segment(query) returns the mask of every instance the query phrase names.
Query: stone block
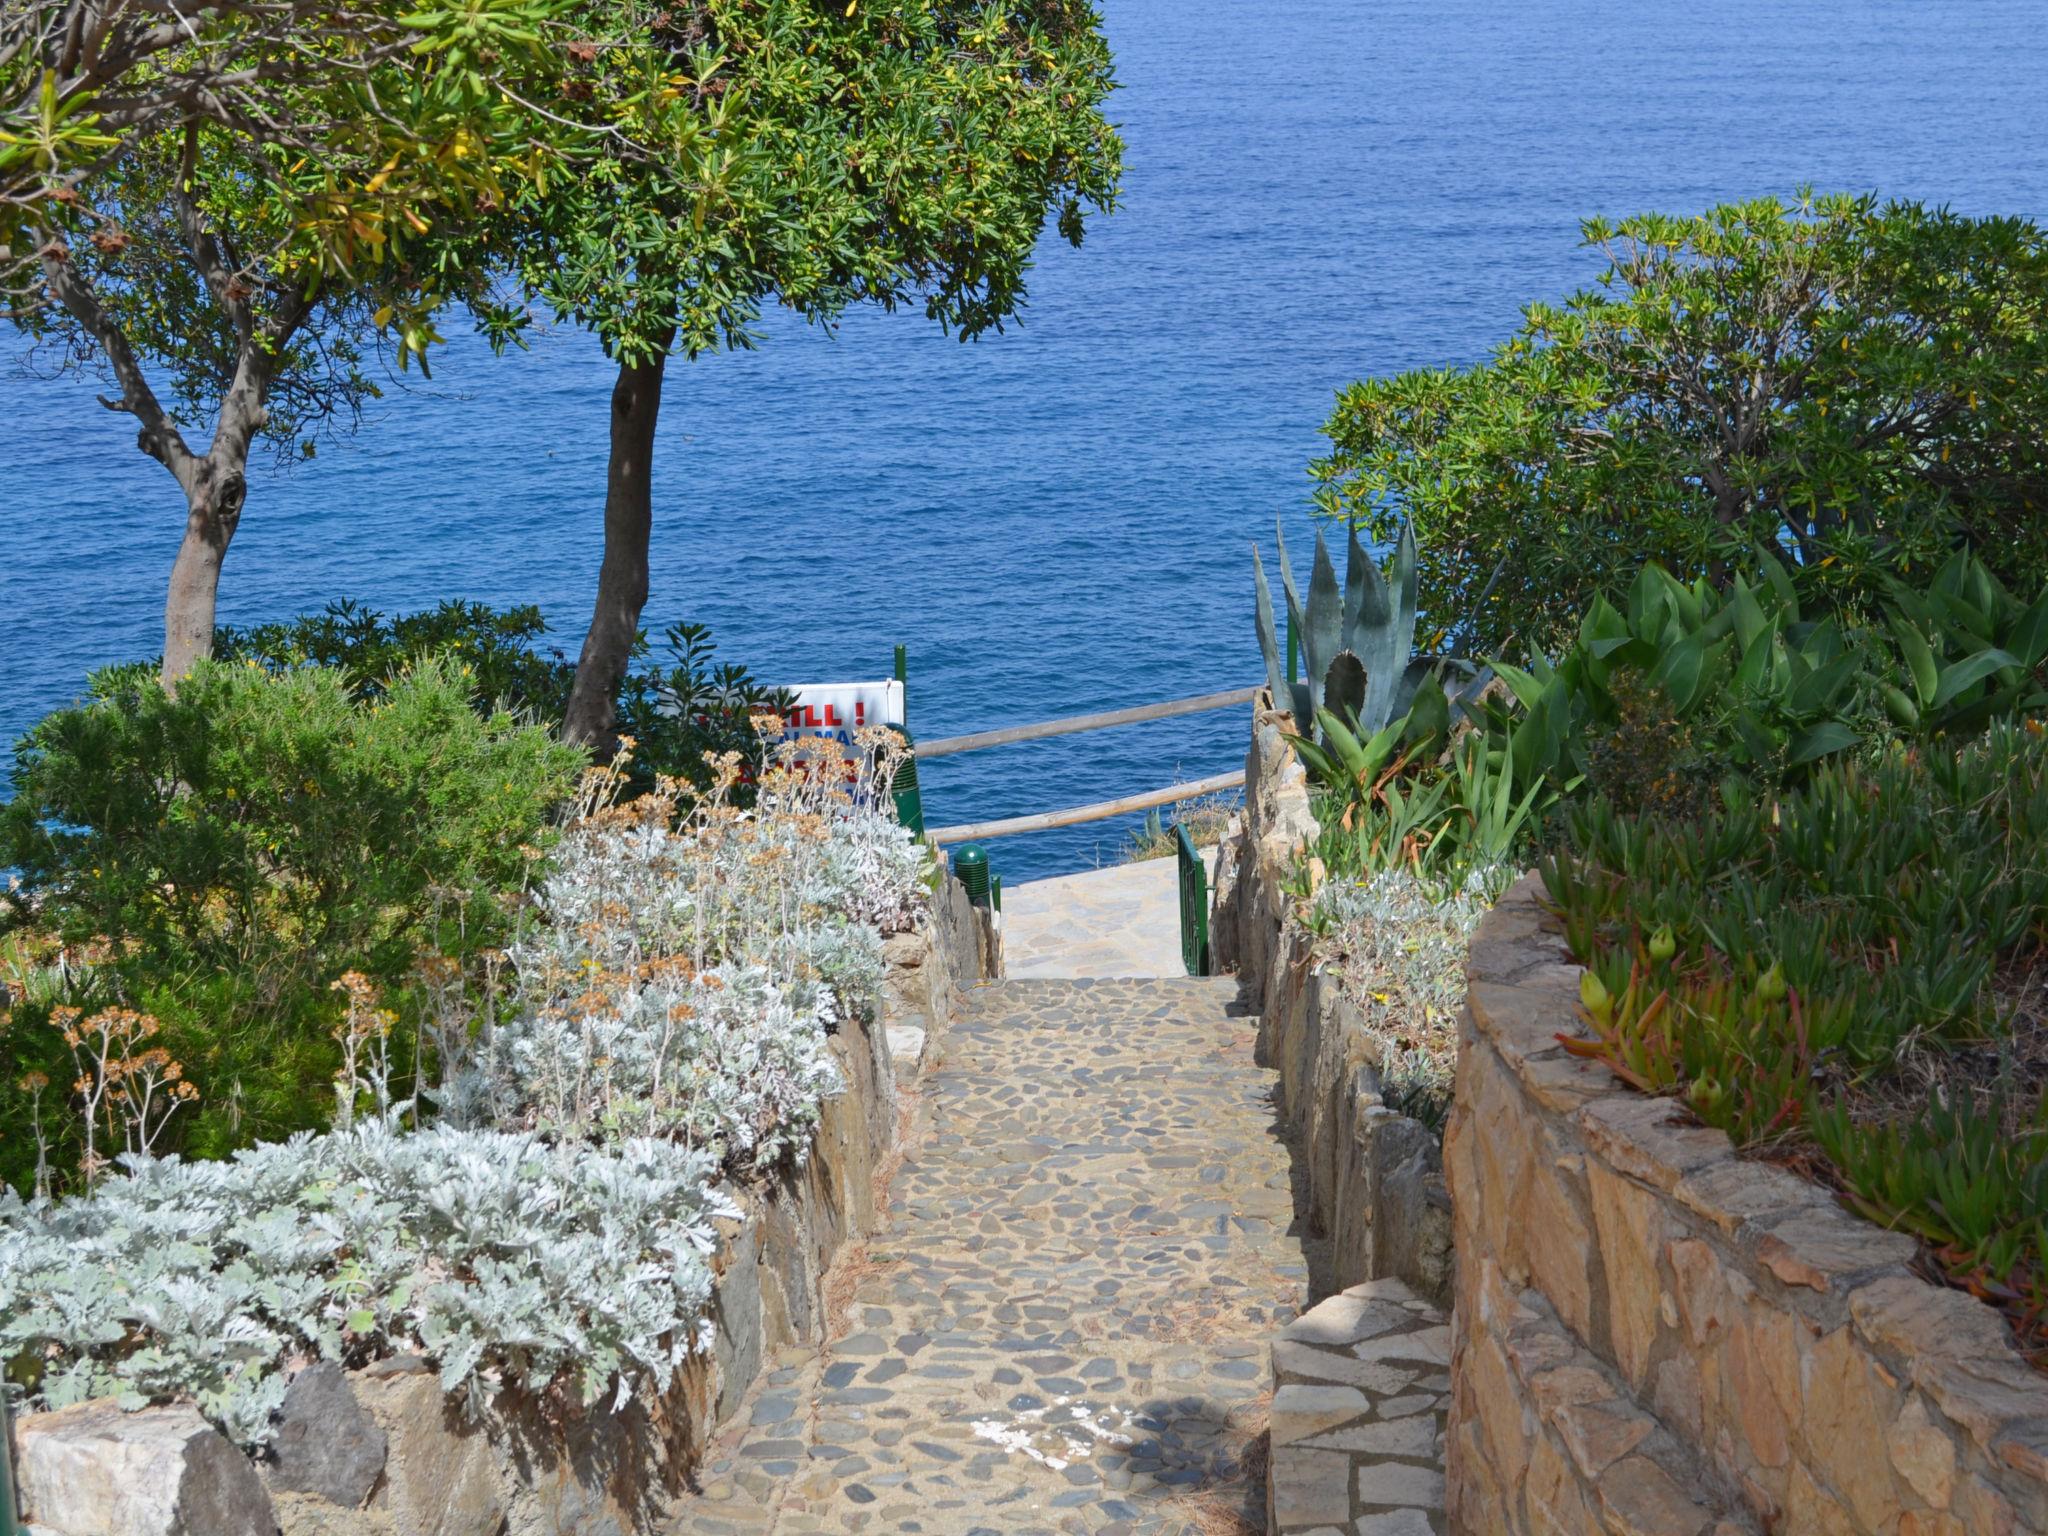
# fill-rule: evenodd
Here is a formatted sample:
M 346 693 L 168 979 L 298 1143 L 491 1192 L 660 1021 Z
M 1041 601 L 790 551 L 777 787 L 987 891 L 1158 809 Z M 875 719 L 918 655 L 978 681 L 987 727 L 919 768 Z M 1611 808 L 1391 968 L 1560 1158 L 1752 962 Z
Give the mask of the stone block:
M 1353 1458 L 1343 1453 L 1276 1444 L 1269 1465 L 1269 1525 L 1276 1532 L 1298 1531 L 1305 1527 L 1348 1523 L 1351 1515 L 1350 1485 Z
M 338 1364 L 323 1361 L 297 1373 L 287 1390 L 267 1452 L 265 1475 L 272 1489 L 312 1495 L 348 1509 L 359 1509 L 366 1503 L 385 1465 L 387 1437 L 358 1401 L 347 1375 Z
M 1275 1448 L 1291 1444 L 1337 1428 L 1368 1412 L 1370 1405 L 1362 1392 L 1349 1386 L 1295 1384 L 1282 1386 L 1275 1393 L 1270 1412 L 1271 1443 Z
M 16 1426 L 19 1496 L 29 1521 L 69 1536 L 274 1536 L 278 1523 L 270 1499 L 251 1461 L 187 1405 L 123 1412 L 112 1399 L 101 1399 L 22 1419 Z
M 1444 1508 L 1445 1476 L 1439 1469 L 1402 1462 L 1384 1461 L 1360 1465 L 1357 1469 L 1357 1493 L 1360 1504 L 1371 1506 L 1402 1506 L 1439 1511 Z
M 1640 1390 L 1646 1385 L 1651 1351 L 1655 1341 L 1663 1288 L 1656 1261 L 1665 1229 L 1657 1198 L 1652 1192 L 1595 1161 L 1588 1168 L 1592 1210 L 1602 1258 L 1608 1328 L 1614 1359 L 1631 1386 Z
M 481 1425 L 464 1418 L 458 1405 L 445 1398 L 437 1376 L 417 1361 L 398 1360 L 355 1374 L 356 1398 L 388 1438 L 384 1477 L 372 1499 L 372 1507 L 387 1513 L 398 1536 L 498 1536 L 508 1515 L 494 1451 Z

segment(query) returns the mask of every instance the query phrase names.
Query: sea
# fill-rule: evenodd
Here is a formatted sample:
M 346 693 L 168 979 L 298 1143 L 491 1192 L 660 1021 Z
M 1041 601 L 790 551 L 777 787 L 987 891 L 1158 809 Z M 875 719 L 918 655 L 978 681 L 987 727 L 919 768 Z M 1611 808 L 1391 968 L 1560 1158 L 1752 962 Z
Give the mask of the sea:
M 926 738 L 1186 697 L 1259 680 L 1249 556 L 1281 520 L 1309 547 L 1311 462 L 1338 389 L 1361 377 L 1478 361 L 1515 329 L 1522 305 L 1561 298 L 1600 271 L 1578 234 L 1586 216 L 1689 210 L 1813 185 L 2048 219 L 2048 2 L 2032 0 L 1102 0 L 1120 86 L 1110 106 L 1128 147 L 1122 205 L 1073 250 L 1047 232 L 1018 322 L 966 345 L 913 314 L 853 313 L 831 331 L 773 312 L 758 347 L 670 368 L 656 466 L 651 629 L 684 619 L 710 624 L 721 654 L 780 684 L 881 679 L 906 647 L 910 726 Z M 581 645 L 599 557 L 610 367 L 589 335 L 549 328 L 503 359 L 452 324 L 429 381 L 394 381 L 351 439 L 322 442 L 311 461 L 259 464 L 221 586 L 221 620 L 244 625 L 346 598 L 405 612 L 451 598 L 540 605 L 569 655 Z M 162 592 L 183 519 L 178 491 L 88 379 L 17 368 L 18 338 L 0 334 L 0 737 L 76 697 L 90 668 L 159 650 Z M 929 822 L 944 825 L 1065 808 L 1223 773 L 1243 762 L 1248 712 L 1237 709 L 933 760 L 921 774 Z M 1132 816 L 990 844 L 1006 885 L 1115 861 L 1143 818 Z

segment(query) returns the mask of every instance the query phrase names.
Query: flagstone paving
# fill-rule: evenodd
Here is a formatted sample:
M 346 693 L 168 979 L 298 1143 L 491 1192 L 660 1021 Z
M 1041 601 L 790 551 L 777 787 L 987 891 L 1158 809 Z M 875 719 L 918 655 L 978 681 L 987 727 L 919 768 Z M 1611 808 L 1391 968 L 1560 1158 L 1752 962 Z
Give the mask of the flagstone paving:
M 849 1532 L 918 1536 L 1245 1536 L 1266 1530 L 1265 1443 L 1276 1339 L 1307 1306 L 1320 1247 L 1298 1232 L 1289 1152 L 1277 1133 L 1269 1073 L 1253 1063 L 1256 1021 L 1240 1013 L 1232 980 L 1014 980 L 979 989 L 927 1061 L 906 1158 L 893 1180 L 891 1209 L 862 1253 L 835 1272 L 850 1291 L 828 1347 L 784 1351 L 700 1468 L 701 1492 L 678 1529 L 699 1536 L 773 1536 Z M 1368 1485 L 1374 1429 L 1339 1458 L 1321 1455 L 1321 1423 L 1289 1430 L 1290 1457 L 1347 1485 L 1345 1513 L 1377 1521 L 1410 1494 L 1380 1496 Z M 1430 1464 L 1440 1383 L 1427 1379 L 1413 1402 L 1374 1399 L 1383 1418 L 1421 1412 L 1426 1422 L 1393 1449 Z M 1315 1361 L 1304 1381 L 1383 1367 Z M 1413 1529 L 1441 1530 L 1434 1508 Z M 1426 1465 L 1394 1473 L 1420 1482 Z
M 840 1336 L 821 1353 L 788 1352 L 702 1468 L 703 1491 L 683 1529 L 705 1535 L 862 1531 L 950 1536 L 1131 1536 L 1232 1529 L 1216 1517 L 1237 1509 L 1247 1530 L 1264 1529 L 1264 1486 L 1246 1478 L 1239 1460 L 1264 1423 L 1269 1341 L 1306 1303 L 1309 1267 L 1294 1228 L 1288 1152 L 1274 1133 L 1268 1073 L 1253 1065 L 1254 1020 L 1238 1015 L 1232 981 L 1013 981 L 978 990 L 928 1069 L 911 1150 L 894 1180 L 892 1213 L 868 1245 Z
M 1003 931 L 1005 973 L 1012 979 L 1184 977 L 1180 938 L 1178 863 L 1171 857 L 1113 866 L 1007 887 L 1004 892 Z M 1204 852 L 1205 861 L 1214 864 L 1214 849 Z

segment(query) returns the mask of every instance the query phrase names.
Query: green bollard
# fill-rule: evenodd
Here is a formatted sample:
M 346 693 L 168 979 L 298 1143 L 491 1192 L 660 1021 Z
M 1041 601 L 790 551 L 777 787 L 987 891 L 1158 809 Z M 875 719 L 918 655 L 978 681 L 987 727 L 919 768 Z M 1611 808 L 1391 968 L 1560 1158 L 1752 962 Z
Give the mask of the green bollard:
M 991 872 L 986 851 L 977 842 L 961 845 L 954 853 L 953 865 L 954 873 L 966 888 L 971 904 L 978 906 L 990 906 L 992 898 Z
M 910 830 L 915 838 L 922 840 L 926 831 L 914 744 L 897 764 L 891 786 L 892 797 L 899 823 Z M 913 742 L 909 731 L 905 728 L 901 732 L 907 744 Z

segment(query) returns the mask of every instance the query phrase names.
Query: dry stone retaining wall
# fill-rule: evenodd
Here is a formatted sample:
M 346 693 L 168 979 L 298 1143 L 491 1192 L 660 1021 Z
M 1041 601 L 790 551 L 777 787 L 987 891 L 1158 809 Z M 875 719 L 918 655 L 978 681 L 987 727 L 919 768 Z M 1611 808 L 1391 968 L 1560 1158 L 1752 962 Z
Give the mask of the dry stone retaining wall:
M 1724 1134 L 1686 1123 L 1671 1101 L 1644 1097 L 1558 1047 L 1558 1032 L 1575 1033 L 1578 970 L 1544 920 L 1533 879 L 1521 882 L 1481 925 L 1470 957 L 1468 1002 L 1446 1149 L 1457 1257 L 1447 1475 L 1453 1529 L 1477 1533 L 1822 1533 L 1826 1536 L 2000 1536 L 2048 1530 L 2048 1383 L 2013 1350 L 2001 1318 L 1971 1297 L 1924 1281 L 1911 1269 L 1915 1244 L 1846 1214 L 1825 1191 L 1772 1165 L 1738 1158 Z
M 1329 1239 L 1328 1284 L 1338 1289 L 1389 1276 L 1401 1279 L 1430 1300 L 1449 1305 L 1451 1214 L 1437 1140 L 1427 1127 L 1386 1107 L 1381 1096 L 1382 1047 L 1331 976 L 1315 968 L 1308 934 L 1291 915 L 1291 899 L 1282 885 L 1300 849 L 1317 837 L 1304 770 L 1288 741 L 1283 714 L 1256 707 L 1243 812 L 1219 854 L 1211 940 L 1218 969 L 1236 971 L 1247 1002 L 1261 1015 L 1260 1062 L 1279 1070 L 1278 1104 L 1299 1139 L 1316 1230 Z
M 716 1429 L 734 1413 L 771 1350 L 824 1337 L 824 1272 L 843 1245 L 868 1230 L 875 1214 L 876 1176 L 898 1138 L 897 1074 L 913 1075 L 967 987 L 989 975 L 1000 954 L 991 924 L 949 877 L 934 895 L 928 924 L 887 941 L 883 1015 L 874 1025 L 851 1021 L 831 1041 L 847 1090 L 824 1105 L 816 1140 L 803 1166 L 734 1192 L 745 1216 L 720 1225 L 712 1354 L 691 1359 L 662 1399 L 582 1413 L 508 1389 L 481 1419 L 466 1419 L 423 1359 L 397 1358 L 348 1373 L 326 1363 L 299 1372 L 287 1395 L 273 1452 L 253 1464 L 184 1404 L 124 1413 L 109 1399 L 23 1419 L 15 1428 L 21 1499 L 35 1536 L 619 1536 L 665 1528 L 687 1496 L 687 1478 Z

